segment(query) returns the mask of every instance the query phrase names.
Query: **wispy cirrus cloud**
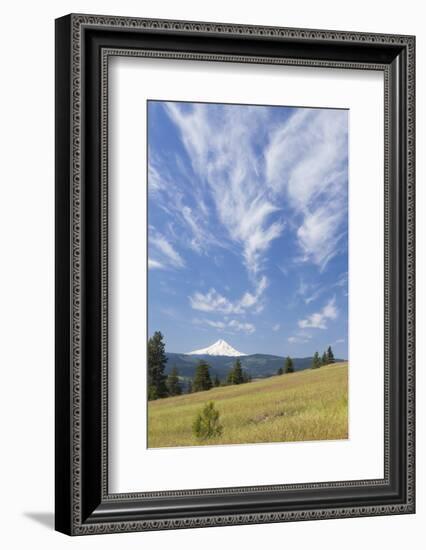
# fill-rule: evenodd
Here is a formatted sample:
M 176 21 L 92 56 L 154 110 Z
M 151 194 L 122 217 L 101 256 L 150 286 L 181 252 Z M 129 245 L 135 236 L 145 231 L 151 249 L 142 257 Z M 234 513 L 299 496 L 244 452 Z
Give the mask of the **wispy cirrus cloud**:
M 348 273 L 344 272 L 338 276 L 337 280 L 333 282 L 326 284 L 321 284 L 317 282 L 308 282 L 301 278 L 299 280 L 299 285 L 296 291 L 296 294 L 301 297 L 305 304 L 309 304 L 317 300 L 321 296 L 325 293 L 328 292 L 337 287 L 344 288 L 342 287 L 347 287 L 348 279 Z
M 303 300 L 305 304 L 309 304 L 317 299 L 325 289 L 325 287 L 321 287 L 318 283 L 314 283 L 306 282 L 303 278 L 299 278 L 299 285 L 295 293 Z
M 307 296 L 304 298 L 305 304 L 309 304 L 314 301 L 317 300 L 322 293 L 323 292 L 323 288 L 318 288 L 318 289 L 314 291 L 308 296 Z
M 247 322 L 242 322 L 238 320 L 234 319 L 228 320 L 226 322 L 207 319 L 195 319 L 193 323 L 200 325 L 206 325 L 219 331 L 219 332 L 251 334 L 255 332 L 256 328 L 254 324 Z
M 286 195 L 300 220 L 296 234 L 301 252 L 301 260 L 314 262 L 322 271 L 331 259 L 340 252 L 340 245 L 345 232 L 345 220 L 347 213 L 347 161 L 348 149 L 347 122 L 348 112 L 343 110 L 305 109 L 298 111 L 286 122 L 276 128 L 265 151 L 266 172 L 268 184 L 276 195 Z
M 218 312 L 227 314 L 236 312 L 236 306 L 229 300 L 219 293 L 212 287 L 207 293 L 195 292 L 189 299 L 192 309 L 205 312 Z
M 303 329 L 310 328 L 327 329 L 327 321 L 336 319 L 338 315 L 338 310 L 335 304 L 335 297 L 331 298 L 325 306 L 318 312 L 313 313 L 305 319 L 298 321 L 298 326 Z
M 194 318 L 193 323 L 197 325 L 206 325 L 212 328 L 214 328 L 220 330 L 224 330 L 226 327 L 226 323 L 221 321 L 216 321 L 208 319 L 195 319 Z
M 335 284 L 335 286 L 344 287 L 348 285 L 348 272 L 343 272 L 338 278 Z
M 165 186 L 164 176 L 162 176 L 160 167 L 156 164 L 154 155 L 151 151 L 148 156 L 148 183 L 149 189 L 151 193 L 155 193 L 160 191 L 164 189 L 166 185 Z
M 317 207 L 313 211 L 307 212 L 304 216 L 304 220 L 297 233 L 299 244 L 303 252 L 302 261 L 312 260 L 316 264 L 323 270 L 327 264 L 339 251 L 339 244 L 345 234 L 339 233 L 338 229 L 345 215 L 345 211 L 339 210 L 329 204 Z
M 160 233 L 152 228 L 150 228 L 149 237 L 149 249 L 148 268 L 153 269 L 182 268 L 185 266 L 185 262 L 169 241 Z
M 226 243 L 217 238 L 209 228 L 210 218 L 210 212 L 205 204 L 202 190 L 195 186 L 191 187 L 192 193 L 187 193 L 188 184 L 191 180 L 187 170 L 183 167 L 180 157 L 176 157 L 176 162 L 171 169 L 169 160 L 162 159 L 150 149 L 148 157 L 148 183 L 150 195 L 155 198 L 155 204 L 166 212 L 168 216 L 178 228 L 178 234 L 173 232 L 167 236 L 183 248 L 190 248 L 199 254 L 203 254 L 212 246 L 224 247 Z
M 262 161 L 256 149 L 259 144 L 259 135 L 264 135 L 265 129 L 263 123 L 267 114 L 265 110 L 240 106 L 197 104 L 190 106 L 171 102 L 166 104 L 167 113 L 179 130 L 184 147 L 191 161 L 193 170 L 199 178 L 195 185 L 202 185 L 214 204 L 217 215 L 231 241 L 241 247 L 244 262 L 250 274 L 256 274 L 261 270 L 263 257 L 272 242 L 282 234 L 285 222 L 275 216 L 279 211 L 279 207 L 271 202 L 266 187 L 263 182 Z
M 165 266 L 160 262 L 151 258 L 148 258 L 148 269 L 165 269 Z
M 212 288 L 206 293 L 196 292 L 189 297 L 191 307 L 195 310 L 207 312 L 214 312 L 226 314 L 241 314 L 249 310 L 257 312 L 261 311 L 262 306 L 261 301 L 263 294 L 268 285 L 267 277 L 263 276 L 258 283 L 254 293 L 249 292 L 245 292 L 240 299 L 233 301 L 230 300 Z
M 251 323 L 245 322 L 241 322 L 237 320 L 232 320 L 228 322 L 228 327 L 238 332 L 243 332 L 247 334 L 252 334 L 256 330 L 254 325 Z
M 307 343 L 311 340 L 312 336 L 309 334 L 304 332 L 300 332 L 295 334 L 288 337 L 287 340 L 290 344 L 302 344 Z
M 297 289 L 296 294 L 302 297 L 304 297 L 309 290 L 310 286 L 303 278 L 300 278 L 299 281 L 299 285 Z

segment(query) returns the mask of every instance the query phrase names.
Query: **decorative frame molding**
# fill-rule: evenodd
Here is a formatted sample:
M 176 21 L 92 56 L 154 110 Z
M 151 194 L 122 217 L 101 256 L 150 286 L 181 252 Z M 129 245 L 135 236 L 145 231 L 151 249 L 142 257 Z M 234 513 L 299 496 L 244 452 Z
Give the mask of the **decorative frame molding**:
M 84 15 L 70 15 L 56 21 L 56 433 L 56 529 L 74 535 L 347 517 L 414 513 L 414 315 L 414 285 L 415 55 L 415 37 L 300 29 Z M 383 480 L 371 480 L 147 493 L 108 494 L 107 442 L 108 366 L 107 340 L 108 302 L 108 142 L 108 58 L 116 55 L 249 63 L 264 63 L 383 71 L 385 80 L 385 320 L 385 474 Z M 188 500 L 187 509 L 178 510 L 173 504 L 177 498 Z M 203 512 L 206 505 L 215 512 Z

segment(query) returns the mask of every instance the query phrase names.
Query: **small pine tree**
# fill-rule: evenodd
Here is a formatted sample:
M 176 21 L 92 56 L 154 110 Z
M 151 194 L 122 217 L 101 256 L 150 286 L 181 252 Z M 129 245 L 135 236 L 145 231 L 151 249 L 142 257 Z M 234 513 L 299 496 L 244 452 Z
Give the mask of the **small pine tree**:
M 219 375 L 215 375 L 214 382 L 213 381 L 214 387 L 219 387 L 221 384 L 220 380 L 218 376 Z
M 294 372 L 294 368 L 292 359 L 288 356 L 285 361 L 285 373 L 292 373 Z
M 321 364 L 321 362 L 320 357 L 318 352 L 316 351 L 313 357 L 312 365 L 312 369 L 320 368 Z
M 206 391 L 211 389 L 213 384 L 211 379 L 209 370 L 209 366 L 204 360 L 200 360 L 198 365 L 196 368 L 195 374 L 192 385 L 192 391 L 195 392 L 202 391 Z
M 331 364 L 335 362 L 335 360 L 333 352 L 331 346 L 329 346 L 327 350 L 327 356 L 328 364 Z
M 172 396 L 181 395 L 182 391 L 181 385 L 179 381 L 178 372 L 177 368 L 175 367 L 174 366 L 170 374 L 168 375 L 167 380 L 167 386 L 169 395 Z
M 277 371 L 277 375 L 281 375 L 284 374 L 284 370 L 283 367 L 279 367 Z
M 223 427 L 220 423 L 220 413 L 215 407 L 213 402 L 208 402 L 204 407 L 197 415 L 193 425 L 193 432 L 195 437 L 199 440 L 205 440 L 220 436 L 223 432 Z
M 147 351 L 148 375 L 148 399 L 152 400 L 168 396 L 168 391 L 166 382 L 167 378 L 164 372 L 166 365 L 167 359 L 165 351 L 165 345 L 163 341 L 163 334 L 157 330 L 152 337 L 148 341 Z
M 190 379 L 187 384 L 187 392 L 185 393 L 190 394 L 192 393 L 192 383 L 191 379 Z
M 321 363 L 323 366 L 328 364 L 328 360 L 327 353 L 325 350 L 324 352 L 321 359 Z

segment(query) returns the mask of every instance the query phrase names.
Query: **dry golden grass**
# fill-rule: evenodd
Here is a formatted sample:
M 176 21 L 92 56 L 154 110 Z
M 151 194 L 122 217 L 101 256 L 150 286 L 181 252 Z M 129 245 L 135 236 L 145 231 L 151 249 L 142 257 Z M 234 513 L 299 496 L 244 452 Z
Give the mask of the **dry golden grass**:
M 303 371 L 268 378 L 241 385 L 215 388 L 208 391 L 151 401 L 148 405 L 148 444 L 150 448 L 247 443 L 279 442 L 346 439 L 348 435 L 348 363 L 338 363 L 317 369 Z M 219 437 L 206 441 L 197 441 L 192 432 L 192 424 L 197 414 L 207 401 L 213 401 L 220 414 L 220 421 L 223 426 L 223 434 Z

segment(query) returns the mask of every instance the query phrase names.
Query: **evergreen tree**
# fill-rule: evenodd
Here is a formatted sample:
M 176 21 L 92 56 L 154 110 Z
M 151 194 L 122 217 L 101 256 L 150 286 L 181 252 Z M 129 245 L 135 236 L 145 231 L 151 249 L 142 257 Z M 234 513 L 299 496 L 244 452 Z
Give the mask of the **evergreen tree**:
M 327 350 L 327 356 L 328 364 L 331 364 L 335 362 L 334 355 L 332 351 L 332 349 L 330 345 Z
M 294 368 L 292 359 L 288 356 L 287 357 L 285 361 L 285 373 L 292 373 L 294 372 Z
M 190 394 L 192 393 L 192 383 L 191 378 L 188 382 L 187 387 L 187 392 L 185 393 Z
M 323 366 L 328 364 L 328 358 L 327 353 L 325 350 L 322 356 L 321 361 L 321 362 Z
M 200 360 L 198 365 L 196 368 L 195 374 L 192 385 L 192 392 L 204 391 L 208 390 L 212 388 L 212 382 L 209 370 L 209 366 L 204 360 Z
M 178 372 L 177 368 L 175 367 L 174 366 L 170 374 L 168 375 L 167 380 L 167 386 L 169 395 L 172 396 L 181 395 L 182 391 L 181 385 L 179 381 Z
M 237 358 L 235 363 L 234 366 L 234 384 L 240 384 L 244 382 L 243 371 L 241 363 L 239 359 Z
M 320 368 L 321 364 L 321 362 L 320 357 L 318 352 L 316 351 L 313 357 L 312 366 L 311 368 L 313 369 Z
M 214 382 L 213 381 L 214 387 L 219 387 L 221 384 L 220 380 L 218 376 L 219 375 L 215 375 Z
M 252 381 L 252 378 L 250 374 L 245 370 L 243 372 L 243 383 L 248 383 Z
M 236 358 L 236 361 L 233 367 L 230 371 L 227 378 L 227 383 L 232 385 L 244 383 L 243 371 L 240 360 Z
M 283 367 L 279 367 L 277 371 L 277 375 L 281 375 L 284 374 L 284 370 Z
M 194 436 L 199 440 L 204 440 L 220 436 L 223 432 L 223 427 L 220 423 L 220 413 L 215 407 L 213 402 L 208 402 L 204 407 L 197 415 L 192 427 Z
M 166 366 L 167 358 L 165 352 L 165 345 L 163 341 L 163 334 L 157 330 L 152 337 L 148 341 L 148 347 L 147 351 L 148 359 L 148 399 L 151 400 L 166 397 L 168 393 L 166 382 L 167 377 L 164 372 Z

